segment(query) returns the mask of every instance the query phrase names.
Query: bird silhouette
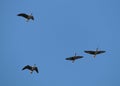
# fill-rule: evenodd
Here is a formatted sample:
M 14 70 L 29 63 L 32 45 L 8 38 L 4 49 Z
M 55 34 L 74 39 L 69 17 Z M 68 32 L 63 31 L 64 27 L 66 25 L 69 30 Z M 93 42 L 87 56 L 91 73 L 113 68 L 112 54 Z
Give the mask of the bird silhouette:
M 97 47 L 95 51 L 91 50 L 87 50 L 83 52 L 94 55 L 93 57 L 95 58 L 97 54 L 105 53 L 107 51 L 98 50 L 98 49 Z
M 36 71 L 38 73 L 39 73 L 38 69 L 34 63 L 34 66 L 27 65 L 22 68 L 22 70 L 23 70 L 27 69 L 31 71 L 30 72 L 32 75 L 33 71 Z
M 72 62 L 73 64 L 74 62 L 74 61 L 78 59 L 83 58 L 83 56 L 76 56 L 76 52 L 75 55 L 71 57 L 66 58 L 66 60 L 71 60 Z
M 34 20 L 34 18 L 31 13 L 30 15 L 23 13 L 21 13 L 16 16 L 20 16 L 23 17 L 27 19 L 27 23 L 30 19 Z

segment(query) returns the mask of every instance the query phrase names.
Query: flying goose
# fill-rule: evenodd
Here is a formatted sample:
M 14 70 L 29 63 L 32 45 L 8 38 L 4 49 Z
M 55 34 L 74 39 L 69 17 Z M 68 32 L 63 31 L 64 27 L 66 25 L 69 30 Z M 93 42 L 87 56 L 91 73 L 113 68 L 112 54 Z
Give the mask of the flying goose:
M 98 48 L 94 51 L 90 50 L 86 51 L 83 52 L 94 55 L 93 57 L 95 58 L 97 54 L 105 53 L 107 51 L 104 51 L 100 50 L 102 51 L 98 50 Z
M 36 71 L 38 73 L 39 73 L 38 69 L 34 63 L 34 66 L 32 66 L 28 65 L 24 66 L 22 70 L 23 70 L 27 69 L 31 71 L 30 72 L 32 75 L 33 71 Z
M 23 13 L 21 13 L 16 16 L 20 16 L 23 17 L 27 19 L 27 23 L 30 19 L 34 20 L 34 18 L 31 13 L 30 15 Z
M 65 59 L 67 60 L 71 60 L 72 62 L 73 64 L 76 59 L 84 58 L 82 57 L 84 56 L 76 56 L 76 54 L 75 52 L 75 56 L 69 57 Z

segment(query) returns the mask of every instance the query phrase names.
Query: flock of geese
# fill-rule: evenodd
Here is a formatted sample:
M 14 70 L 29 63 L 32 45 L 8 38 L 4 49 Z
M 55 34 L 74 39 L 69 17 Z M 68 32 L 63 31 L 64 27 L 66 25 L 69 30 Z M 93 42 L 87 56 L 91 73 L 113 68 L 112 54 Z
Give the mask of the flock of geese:
M 87 50 L 83 52 L 93 55 L 94 59 L 95 58 L 97 54 L 101 54 L 106 52 L 107 51 L 99 50 L 98 51 L 98 47 L 95 51 L 91 50 Z M 66 58 L 66 60 L 68 60 L 72 61 L 73 64 L 74 62 L 74 61 L 78 59 L 83 58 L 83 56 L 77 56 L 75 52 L 75 55 L 71 57 Z
M 98 51 L 98 47 L 95 51 L 91 50 L 86 50 L 84 51 L 85 53 L 93 55 L 94 59 L 96 56 L 96 55 L 101 54 L 106 52 L 107 51 L 99 50 Z M 35 72 L 39 73 L 38 68 L 38 66 L 37 68 L 35 63 L 33 66 L 28 65 L 24 66 L 22 70 L 26 70 L 25 69 L 29 70 L 32 75 L 33 71 L 37 71 Z M 24 17 L 25 18 L 27 22 L 31 19 L 34 20 L 34 18 L 32 14 L 29 15 L 24 13 L 21 13 L 16 16 L 19 16 Z M 75 52 L 75 55 L 71 57 L 65 58 L 65 60 L 69 60 L 73 62 L 72 63 L 74 63 L 74 61 L 78 59 L 83 58 L 83 56 L 77 56 Z
M 99 51 L 97 47 L 96 50 L 86 50 L 84 51 L 85 53 L 93 55 L 94 59 L 96 56 L 96 55 L 101 54 L 106 52 L 107 51 L 100 50 Z M 33 66 L 28 65 L 24 66 L 22 70 L 26 70 L 25 69 L 29 70 L 32 75 L 33 71 L 37 71 L 35 72 L 39 73 L 38 68 L 38 66 L 37 68 L 35 63 Z M 34 20 L 34 18 L 31 13 L 30 15 L 23 13 L 21 13 L 16 16 L 19 16 L 24 17 L 25 18 L 27 22 L 31 19 Z M 72 61 L 73 64 L 74 62 L 74 61 L 78 59 L 83 58 L 83 56 L 77 56 L 75 52 L 75 55 L 64 59 L 67 60 Z

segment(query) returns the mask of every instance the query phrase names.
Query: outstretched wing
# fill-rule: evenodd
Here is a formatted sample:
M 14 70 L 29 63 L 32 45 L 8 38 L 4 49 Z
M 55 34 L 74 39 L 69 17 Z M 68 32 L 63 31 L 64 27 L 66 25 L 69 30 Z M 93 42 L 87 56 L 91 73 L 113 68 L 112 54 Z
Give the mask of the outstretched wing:
M 28 18 L 28 15 L 24 13 L 21 13 L 16 16 L 21 16 L 25 18 Z
M 38 74 L 39 72 L 37 66 L 36 68 L 35 66 L 35 70 Z
M 22 70 L 28 69 L 31 70 L 32 68 L 32 67 L 28 65 L 24 67 L 23 68 Z
M 73 58 L 78 59 L 83 58 L 83 56 L 76 56 Z
M 97 54 L 105 53 L 107 51 L 97 51 Z
M 91 54 L 95 54 L 95 51 L 83 51 L 86 53 Z
M 35 17 L 31 16 L 31 19 L 34 20 L 34 18 Z
M 67 58 L 65 59 L 67 60 L 74 60 L 73 57 L 69 57 Z

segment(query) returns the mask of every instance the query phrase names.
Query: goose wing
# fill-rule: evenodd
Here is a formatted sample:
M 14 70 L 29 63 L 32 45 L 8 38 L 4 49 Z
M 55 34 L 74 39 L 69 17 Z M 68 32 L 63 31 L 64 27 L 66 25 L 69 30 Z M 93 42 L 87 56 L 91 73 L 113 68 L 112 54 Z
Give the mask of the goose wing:
M 74 60 L 74 58 L 73 57 L 70 57 L 66 58 L 66 60 Z
M 25 18 L 28 18 L 28 15 L 24 13 L 21 13 L 16 16 L 21 16 Z
M 31 16 L 31 19 L 34 20 L 34 18 L 35 17 Z
M 78 59 L 83 58 L 83 56 L 76 56 L 73 58 Z
M 28 65 L 27 65 L 24 67 L 23 67 L 22 71 L 23 70 L 27 69 L 32 70 L 32 67 Z
M 83 51 L 86 53 L 91 54 L 95 54 L 97 52 L 93 51 Z
M 107 51 L 97 51 L 97 54 L 105 53 Z
M 38 74 L 39 72 L 37 66 L 36 68 L 35 66 L 35 70 Z

